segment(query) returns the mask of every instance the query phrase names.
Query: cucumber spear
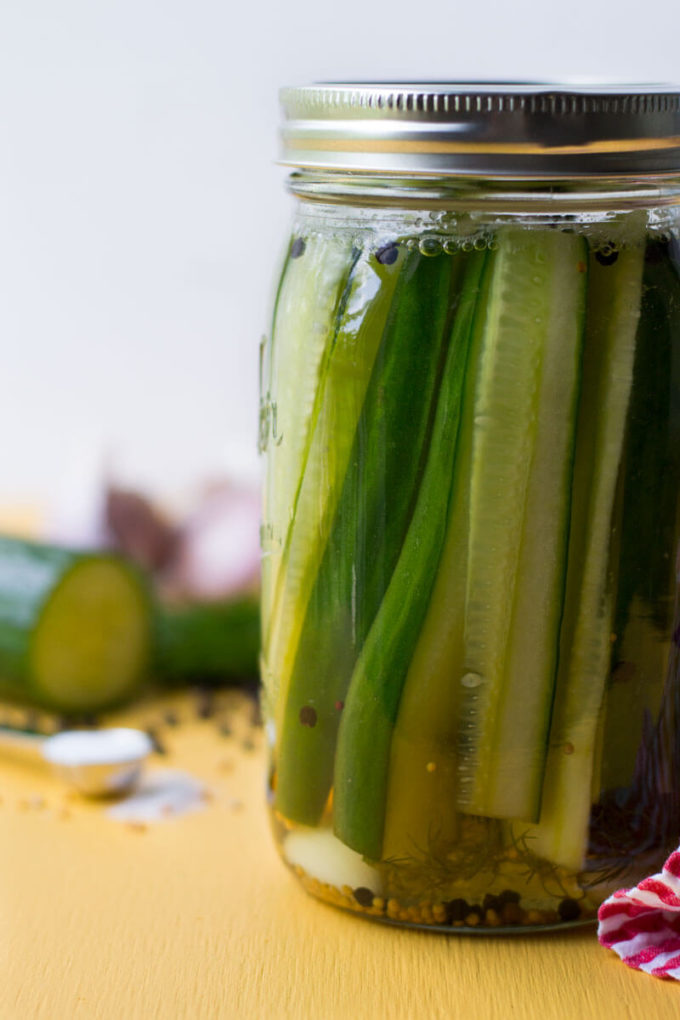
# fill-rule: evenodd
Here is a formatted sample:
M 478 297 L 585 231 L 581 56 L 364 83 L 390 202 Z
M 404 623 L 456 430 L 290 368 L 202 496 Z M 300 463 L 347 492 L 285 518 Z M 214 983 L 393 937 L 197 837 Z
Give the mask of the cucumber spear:
M 532 852 L 576 872 L 582 868 L 586 851 L 597 734 L 610 665 L 614 604 L 609 577 L 612 518 L 631 391 L 641 296 L 644 253 L 645 214 L 630 213 L 623 222 L 618 257 L 612 264 L 602 264 L 593 253 L 590 257 L 588 302 L 581 397 L 578 417 L 564 615 L 560 634 L 560 658 L 539 824 L 530 828 L 515 822 L 514 833 L 527 841 Z
M 430 598 L 446 532 L 461 411 L 461 399 L 485 254 L 469 255 L 446 355 L 424 471 L 409 528 L 388 588 L 354 669 L 340 725 L 334 776 L 334 824 L 337 837 L 354 849 L 375 861 L 381 857 L 392 732 L 407 671 Z
M 356 659 L 387 589 L 409 521 L 422 472 L 436 390 L 458 293 L 457 282 L 464 256 L 428 258 L 417 251 L 406 254 L 367 390 L 331 534 L 311 593 L 290 683 L 277 756 L 276 809 L 289 819 L 311 825 L 319 821 L 331 787 L 336 735 L 346 691 Z

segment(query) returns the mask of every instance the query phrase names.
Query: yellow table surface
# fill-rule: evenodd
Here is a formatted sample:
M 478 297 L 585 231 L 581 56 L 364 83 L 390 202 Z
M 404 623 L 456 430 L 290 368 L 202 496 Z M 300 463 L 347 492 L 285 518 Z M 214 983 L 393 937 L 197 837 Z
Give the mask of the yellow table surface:
M 106 1018 L 121 1020 L 240 1018 L 326 1018 L 418 1020 L 422 1018 L 581 1020 L 588 1018 L 675 1018 L 680 1016 L 680 987 L 631 971 L 597 943 L 593 929 L 539 936 L 445 936 L 384 927 L 343 913 L 309 898 L 279 862 L 270 838 L 264 800 L 265 763 L 262 730 L 251 727 L 252 702 L 238 692 L 221 693 L 214 718 L 198 718 L 196 699 L 187 694 L 144 704 L 115 721 L 155 727 L 168 753 L 154 756 L 151 768 L 175 768 L 189 772 L 206 784 L 206 803 L 202 811 L 137 827 L 109 819 L 103 807 L 72 796 L 46 772 L 5 756 L 0 761 L 0 950 L 3 960 L 0 984 L 0 1019 L 7 1020 Z M 170 706 L 180 723 L 171 727 L 163 719 Z M 228 719 L 231 736 L 220 731 Z

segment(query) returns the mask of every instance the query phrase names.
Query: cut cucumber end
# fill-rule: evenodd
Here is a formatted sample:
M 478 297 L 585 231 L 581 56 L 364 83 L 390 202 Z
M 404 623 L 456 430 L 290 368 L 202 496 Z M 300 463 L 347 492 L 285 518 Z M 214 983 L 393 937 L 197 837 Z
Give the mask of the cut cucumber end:
M 33 636 L 29 653 L 29 666 L 36 697 L 60 709 L 75 711 L 100 708 L 122 700 L 144 677 L 150 658 L 150 603 L 144 584 L 135 571 L 114 559 L 93 557 L 80 560 L 67 572 L 48 598 Z

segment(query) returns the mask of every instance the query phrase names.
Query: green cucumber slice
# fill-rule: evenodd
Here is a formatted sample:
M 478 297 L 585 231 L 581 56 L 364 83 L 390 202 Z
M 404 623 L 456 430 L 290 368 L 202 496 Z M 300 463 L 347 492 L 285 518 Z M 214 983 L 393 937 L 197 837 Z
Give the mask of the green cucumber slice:
M 277 716 L 277 731 L 281 729 L 281 716 L 286 703 L 288 686 L 312 588 L 329 536 L 352 449 L 357 425 L 404 256 L 400 247 L 393 262 L 382 264 L 372 252 L 353 253 L 348 278 L 325 351 L 308 430 L 309 438 L 293 500 L 292 519 L 283 549 L 272 606 L 269 633 L 264 636 L 262 671 L 266 697 Z
M 475 327 L 465 371 L 459 432 L 453 469 L 452 498 L 445 542 L 430 602 L 405 680 L 390 746 L 390 758 L 382 854 L 385 860 L 432 857 L 439 847 L 450 846 L 459 834 L 459 817 L 456 807 L 458 776 L 457 738 L 460 683 L 455 683 L 457 675 L 462 675 L 465 591 L 469 518 L 469 484 L 471 461 L 475 382 L 494 256 L 488 254 L 484 270 L 480 275 Z
M 637 333 L 634 374 L 619 490 L 619 504 L 616 603 L 612 673 L 607 687 L 603 742 L 606 749 L 599 778 L 602 790 L 626 787 L 633 783 L 636 754 L 643 738 L 645 717 L 658 718 L 672 638 L 675 591 L 675 558 L 669 551 L 677 548 L 679 537 L 678 494 L 680 490 L 680 407 L 676 397 L 680 384 L 674 338 L 680 336 L 680 267 L 673 255 L 673 244 L 665 239 L 649 239 L 646 246 L 640 317 Z
M 487 265 L 473 351 L 468 365 L 463 416 L 455 468 L 457 480 L 445 546 L 430 606 L 409 671 L 392 742 L 384 854 L 394 858 L 431 852 L 436 843 L 452 845 L 459 827 L 456 809 L 496 817 L 537 816 L 553 688 L 564 572 L 571 464 L 585 302 L 586 248 L 583 239 L 555 232 L 506 230 L 498 232 L 496 256 Z M 490 593 L 469 619 L 470 570 L 478 586 L 486 571 Z M 484 682 L 466 641 L 495 659 L 495 673 Z M 484 515 L 483 528 L 471 521 L 472 502 Z
M 0 690 L 6 695 L 60 711 L 75 712 L 98 709 L 120 701 L 131 695 L 148 675 L 151 650 L 152 615 L 149 595 L 145 582 L 135 568 L 113 555 L 83 553 L 2 537 L 0 541 Z
M 406 675 L 430 599 L 445 536 L 451 496 L 464 381 L 485 254 L 476 253 L 469 256 L 443 370 L 426 464 L 411 522 L 390 583 L 355 667 L 340 723 L 334 775 L 333 811 L 335 832 L 344 843 L 373 860 L 379 859 L 382 852 L 391 738 Z
M 551 231 L 513 229 L 498 233 L 499 247 L 490 288 L 475 399 L 464 634 L 464 656 L 460 707 L 458 808 L 468 813 L 492 817 L 537 820 L 552 703 L 563 596 L 573 448 L 586 293 L 587 248 L 578 235 Z
M 312 590 L 291 677 L 277 753 L 276 809 L 290 820 L 310 825 L 317 824 L 325 806 L 332 782 L 335 743 L 341 708 L 354 664 L 386 590 L 407 529 L 423 466 L 434 396 L 439 383 L 451 304 L 457 296 L 456 280 L 463 256 L 429 258 L 417 251 L 406 253 L 360 416 L 333 527 Z
M 353 261 L 351 242 L 347 238 L 313 234 L 292 239 L 275 304 L 270 342 L 265 346 L 261 383 L 260 448 L 267 451 L 266 469 L 263 481 L 262 628 L 265 635 L 269 632 L 271 610 L 270 599 L 276 590 L 283 549 L 290 526 L 296 491 L 308 451 L 313 406 L 329 336 Z
M 618 257 L 612 265 L 602 265 L 591 254 L 589 266 L 589 294 L 580 405 L 578 416 L 564 616 L 560 636 L 560 658 L 539 825 L 528 827 L 515 823 L 515 836 L 527 840 L 532 852 L 576 872 L 583 866 L 586 851 L 598 727 L 610 664 L 613 615 L 613 599 L 608 580 L 612 518 L 632 382 L 636 334 L 640 312 L 644 250 L 645 214 L 633 213 L 625 218 Z

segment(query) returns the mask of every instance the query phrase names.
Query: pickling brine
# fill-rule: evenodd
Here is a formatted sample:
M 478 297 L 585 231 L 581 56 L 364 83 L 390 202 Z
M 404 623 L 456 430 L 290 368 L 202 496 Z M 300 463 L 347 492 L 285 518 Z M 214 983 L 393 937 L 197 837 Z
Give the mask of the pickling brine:
M 605 896 L 657 869 L 680 838 L 680 609 L 676 603 L 680 476 L 680 237 L 676 207 L 614 202 L 581 215 L 563 211 L 464 207 L 452 186 L 448 204 L 382 203 L 374 199 L 301 202 L 287 249 L 262 358 L 260 439 L 265 458 L 262 681 L 271 741 L 271 807 L 274 830 L 283 858 L 311 893 L 350 910 L 389 921 L 442 928 L 511 928 L 567 924 L 591 919 Z

